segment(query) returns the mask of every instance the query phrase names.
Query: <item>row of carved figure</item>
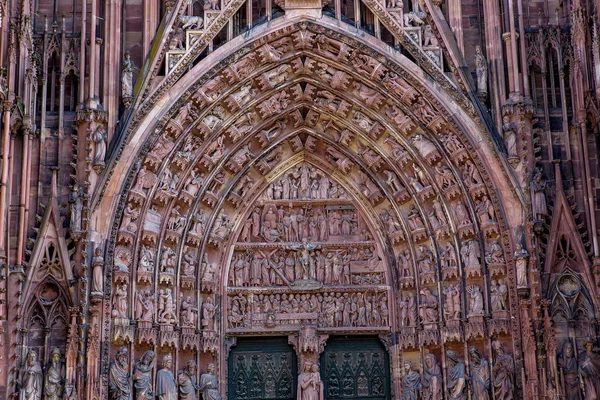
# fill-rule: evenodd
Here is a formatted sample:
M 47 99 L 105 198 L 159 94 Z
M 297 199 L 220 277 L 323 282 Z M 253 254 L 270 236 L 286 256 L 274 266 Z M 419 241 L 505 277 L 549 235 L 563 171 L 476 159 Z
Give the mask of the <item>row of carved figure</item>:
M 153 385 L 153 372 L 156 356 L 153 350 L 149 350 L 144 353 L 139 361 L 135 362 L 131 376 L 130 374 L 128 348 L 123 346 L 117 352 L 113 361 L 110 366 L 108 383 L 109 389 L 109 400 L 129 400 L 133 398 L 137 400 L 151 400 L 155 399 L 164 400 L 196 400 L 200 395 L 203 400 L 221 400 L 215 371 L 214 364 L 208 364 L 206 373 L 201 374 L 199 381 L 197 375 L 197 363 L 193 360 L 189 360 L 184 368 L 178 372 L 176 377 L 173 371 L 173 358 L 171 354 L 164 355 L 162 361 L 162 368 L 156 372 L 156 380 Z
M 280 179 L 268 186 L 262 198 L 264 200 L 315 200 L 346 199 L 345 191 L 336 183 L 331 181 L 326 173 L 325 173 L 305 164 L 301 164 L 283 175 Z
M 422 372 L 415 370 L 411 361 L 407 360 L 403 362 L 404 374 L 401 380 L 402 388 L 400 399 L 405 400 L 415 400 L 419 399 L 440 400 L 444 399 L 444 392 L 448 394 L 446 398 L 454 400 L 465 400 L 469 398 L 480 400 L 510 400 L 514 399 L 515 371 L 513 357 L 505 351 L 501 342 L 493 340 L 492 345 L 495 355 L 495 361 L 491 367 L 486 359 L 474 345 L 469 348 L 470 361 L 469 366 L 469 374 L 467 374 L 465 363 L 459 359 L 455 351 L 451 350 L 446 351 L 447 367 L 447 377 L 444 385 L 444 380 L 441 367 L 435 355 L 431 353 L 425 354 Z
M 418 305 L 415 294 L 411 291 L 399 299 L 400 318 L 400 327 L 417 326 L 417 316 L 419 316 L 422 322 L 437 322 L 439 318 L 439 314 L 440 302 L 437 295 L 432 292 L 429 288 L 423 288 L 420 293 L 420 299 Z M 458 320 L 461 318 L 462 306 L 462 287 L 457 284 L 450 284 L 443 289 L 443 293 L 445 298 L 443 305 L 443 314 L 446 320 Z M 507 300 L 508 294 L 508 286 L 501 280 L 498 281 L 492 280 L 490 289 L 491 307 L 492 311 L 508 311 L 508 306 Z M 467 317 L 484 315 L 484 300 L 481 288 L 477 285 L 468 285 L 465 290 L 468 292 L 468 298 Z
M 237 287 L 254 286 L 279 286 L 288 285 L 297 280 L 315 280 L 327 285 L 358 284 L 363 284 L 365 280 L 364 273 L 370 276 L 371 283 L 376 284 L 383 283 L 384 278 L 380 268 L 381 261 L 374 248 L 362 249 L 357 248 L 343 249 L 331 249 L 315 250 L 308 253 L 308 260 L 302 260 L 302 253 L 292 247 L 292 250 L 278 249 L 271 250 L 249 249 L 244 252 L 235 253 L 231 263 L 230 284 Z M 364 265 L 359 274 L 352 270 L 352 265 Z
M 321 207 L 313 207 L 309 205 L 299 208 L 290 206 L 287 210 L 282 206 L 267 205 L 262 211 L 260 207 L 255 207 L 244 224 L 239 238 L 239 242 L 264 241 L 268 242 L 281 241 L 291 242 L 306 239 L 317 241 L 334 241 L 340 236 L 348 237 L 361 235 L 363 239 L 368 236 L 366 229 L 359 230 L 360 222 L 355 210 L 328 210 Z
M 385 292 L 378 293 L 368 292 L 364 293 L 330 292 L 332 293 L 306 294 L 291 293 L 277 294 L 263 294 L 255 295 L 251 302 L 248 297 L 240 294 L 230 297 L 228 304 L 228 320 L 230 328 L 241 328 L 248 327 L 254 319 L 266 327 L 289 324 L 296 325 L 304 321 L 316 321 L 320 327 L 374 327 L 389 326 L 389 309 L 387 303 L 387 296 Z
M 149 289 L 136 291 L 135 296 L 135 319 L 139 321 L 150 322 L 156 321 L 161 324 L 166 325 L 176 325 L 179 321 L 179 326 L 194 327 L 197 325 L 199 309 L 192 300 L 192 296 L 184 297 L 182 293 L 179 309 L 177 309 L 177 305 L 171 288 L 167 288 L 158 290 L 158 299 Z M 115 318 L 124 319 L 128 319 L 128 311 L 129 297 L 127 289 L 127 284 L 123 283 L 114 287 L 112 315 Z M 214 319 L 216 311 L 216 307 L 215 302 L 212 296 L 208 296 L 203 300 L 201 310 L 202 314 L 201 323 L 203 329 L 214 330 Z M 158 307 L 155 306 L 158 300 Z
M 36 351 L 30 350 L 27 354 L 23 371 L 20 391 L 23 399 L 34 400 L 57 400 L 61 399 L 68 400 L 76 399 L 76 393 L 72 382 L 65 383 L 65 370 L 61 360 L 61 353 L 58 348 L 54 348 L 51 353 L 51 358 L 45 374 L 39 361 Z

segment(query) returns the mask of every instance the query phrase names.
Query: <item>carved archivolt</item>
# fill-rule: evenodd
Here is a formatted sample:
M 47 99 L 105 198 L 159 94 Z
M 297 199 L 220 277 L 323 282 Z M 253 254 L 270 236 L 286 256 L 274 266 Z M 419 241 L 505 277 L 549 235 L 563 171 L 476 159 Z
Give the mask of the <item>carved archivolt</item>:
M 453 347 L 462 352 L 464 339 L 491 349 L 490 337 L 498 338 L 511 353 L 515 351 L 510 337 L 516 329 L 516 286 L 504 215 L 484 162 L 444 108 L 402 71 L 344 37 L 314 24 L 289 27 L 264 37 L 238 59 L 228 61 L 210 75 L 200 78 L 197 85 L 170 110 L 148 141 L 147 152 L 132 171 L 117 219 L 107 262 L 113 267 L 106 293 L 111 299 L 103 317 L 112 355 L 121 343 L 134 343 L 136 358 L 141 355 L 143 342 L 163 350 L 211 354 L 222 364 L 227 354 L 217 337 L 252 333 L 291 334 L 307 324 L 327 332 L 398 333 L 399 340 L 394 349 L 414 358 L 422 346 L 442 357 L 441 348 Z

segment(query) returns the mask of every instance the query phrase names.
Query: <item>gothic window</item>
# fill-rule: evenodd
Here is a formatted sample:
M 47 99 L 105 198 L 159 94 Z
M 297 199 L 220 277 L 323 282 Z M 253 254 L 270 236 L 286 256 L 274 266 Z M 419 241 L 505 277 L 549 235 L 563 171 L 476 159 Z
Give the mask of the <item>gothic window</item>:
M 26 325 L 27 332 L 24 343 L 27 348 L 36 350 L 40 360 L 46 360 L 49 356 L 51 349 L 57 347 L 64 350 L 66 343 L 68 324 L 68 310 L 59 286 L 50 280 L 39 285 L 30 303 Z

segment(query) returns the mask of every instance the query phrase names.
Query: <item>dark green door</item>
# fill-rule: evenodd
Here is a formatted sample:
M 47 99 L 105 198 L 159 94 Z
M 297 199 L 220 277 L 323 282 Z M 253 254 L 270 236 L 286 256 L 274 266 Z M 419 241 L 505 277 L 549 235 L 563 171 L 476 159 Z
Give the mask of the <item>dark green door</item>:
M 386 351 L 377 336 L 330 336 L 320 360 L 322 379 L 324 383 L 325 400 L 334 399 L 381 400 L 390 399 L 389 366 L 389 359 Z
M 296 398 L 297 364 L 295 353 L 293 349 L 288 343 L 287 337 L 278 337 L 274 338 L 238 338 L 237 343 L 231 350 L 228 363 L 229 378 L 228 387 L 228 399 L 237 400 L 257 400 L 261 399 L 286 400 Z

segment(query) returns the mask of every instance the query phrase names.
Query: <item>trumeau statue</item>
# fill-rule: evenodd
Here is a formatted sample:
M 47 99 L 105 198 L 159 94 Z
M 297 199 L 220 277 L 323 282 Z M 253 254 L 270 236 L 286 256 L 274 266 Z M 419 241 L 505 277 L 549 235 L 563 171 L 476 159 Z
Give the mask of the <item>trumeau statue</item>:
M 156 379 L 156 394 L 158 400 L 177 400 L 178 395 L 177 392 L 174 375 L 172 371 L 173 365 L 173 359 L 171 354 L 166 354 L 163 358 L 163 368 L 158 371 Z
M 155 354 L 153 350 L 148 350 L 143 355 L 141 359 L 135 363 L 134 367 L 132 380 L 135 391 L 135 400 L 153 400 L 152 383 L 152 369 L 154 368 L 155 358 Z
M 25 370 L 23 374 L 21 392 L 23 396 L 23 399 L 30 400 L 42 400 L 42 391 L 44 379 L 41 366 L 38 360 L 36 351 L 30 350 L 27 354 L 25 365 Z
M 490 384 L 490 376 L 489 363 L 474 345 L 469 348 L 469 354 L 471 358 L 471 365 L 470 384 L 474 399 L 488 400 L 490 398 L 489 394 Z
M 299 374 L 298 379 L 297 400 L 324 400 L 324 390 L 319 371 L 318 365 L 314 364 L 307 360 L 304 362 L 303 371 Z
M 57 400 L 61 399 L 63 392 L 64 378 L 64 370 L 61 364 L 61 351 L 57 348 L 53 348 L 51 355 L 51 362 L 46 372 L 44 380 L 44 400 Z
M 117 352 L 114 359 L 109 368 L 109 398 L 112 400 L 131 400 L 131 387 L 128 363 L 128 348 L 122 345 Z
M 213 363 L 208 364 L 206 373 L 201 375 L 198 389 L 202 395 L 202 400 L 221 400 L 221 396 L 218 388 L 218 384 L 216 376 L 214 375 L 215 371 L 215 367 Z
M 448 362 L 448 378 L 447 384 L 448 394 L 448 398 L 452 400 L 464 400 L 467 398 L 466 387 L 466 379 L 465 364 L 458 360 L 456 353 L 452 350 L 448 350 L 446 354 Z

